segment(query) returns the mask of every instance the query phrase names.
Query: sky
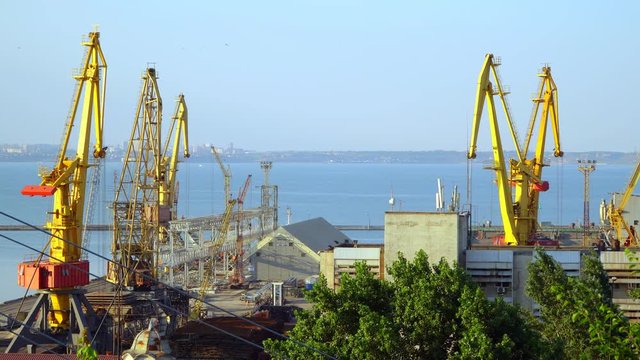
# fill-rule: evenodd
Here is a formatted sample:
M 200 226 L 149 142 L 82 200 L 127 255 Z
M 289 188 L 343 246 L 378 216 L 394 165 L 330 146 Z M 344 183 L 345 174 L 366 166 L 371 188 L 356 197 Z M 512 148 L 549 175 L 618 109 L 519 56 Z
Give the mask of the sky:
M 362 150 L 390 151 L 467 150 L 477 79 L 486 52 L 502 57 L 501 81 L 512 89 L 509 98 L 512 114 L 520 132 L 526 130 L 532 106 L 530 99 L 538 84 L 537 70 L 548 63 L 558 86 L 561 146 L 563 151 L 637 151 L 640 44 L 639 1 L 596 2 L 592 1 L 533 2 L 517 1 L 346 1 L 342 0 L 262 1 L 92 1 L 0 1 L 0 144 L 59 144 L 74 85 L 71 75 L 83 56 L 82 37 L 98 25 L 108 68 L 104 139 L 105 144 L 121 144 L 129 139 L 143 71 L 150 64 L 156 67 L 167 120 L 171 117 L 177 95 L 184 92 L 189 111 L 189 143 L 210 144 L 263 151 L 292 150 L 337 151 Z M 479 135 L 478 151 L 491 151 L 489 125 L 485 115 Z M 502 135 L 506 150 L 514 148 L 505 128 Z

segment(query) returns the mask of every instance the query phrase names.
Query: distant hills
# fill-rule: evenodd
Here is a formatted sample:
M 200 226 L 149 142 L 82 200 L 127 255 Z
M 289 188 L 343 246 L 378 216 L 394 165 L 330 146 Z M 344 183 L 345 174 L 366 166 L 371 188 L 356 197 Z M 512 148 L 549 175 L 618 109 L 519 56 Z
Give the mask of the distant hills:
M 319 163 L 404 163 L 427 164 L 454 164 L 466 162 L 466 151 L 445 151 L 441 150 L 427 151 L 255 151 L 236 148 L 219 149 L 224 161 L 232 163 L 245 162 L 256 162 L 266 160 L 276 162 Z M 17 161 L 36 161 L 53 162 L 57 156 L 58 146 L 45 144 L 27 145 L 19 145 L 5 144 L 0 146 L 0 161 L 8 162 Z M 590 152 L 567 152 L 562 160 L 566 163 L 574 163 L 578 160 L 594 160 L 598 163 L 617 164 L 635 164 L 638 160 L 638 154 L 634 153 L 599 151 Z M 198 145 L 191 148 L 191 161 L 208 162 L 214 162 L 209 145 Z M 123 145 L 108 148 L 108 159 L 118 161 L 124 156 L 125 150 Z M 478 152 L 474 163 L 490 163 L 493 159 L 493 152 Z M 559 161 L 549 153 L 546 157 L 546 162 L 555 163 Z M 510 158 L 515 157 L 515 152 L 507 152 L 505 157 Z M 73 153 L 75 149 L 68 152 Z

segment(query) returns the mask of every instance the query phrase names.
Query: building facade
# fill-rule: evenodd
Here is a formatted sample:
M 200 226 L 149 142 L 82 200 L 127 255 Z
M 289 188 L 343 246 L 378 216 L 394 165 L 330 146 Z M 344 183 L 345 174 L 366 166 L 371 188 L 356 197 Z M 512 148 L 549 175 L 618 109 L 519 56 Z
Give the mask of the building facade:
M 321 217 L 285 226 L 281 226 L 272 233 L 261 240 L 257 245 L 257 249 L 250 259 L 251 264 L 255 270 L 256 279 L 262 281 L 282 281 L 294 278 L 302 280 L 310 276 L 320 274 L 320 258 L 319 251 L 326 249 L 330 246 L 352 241 L 351 239 Z

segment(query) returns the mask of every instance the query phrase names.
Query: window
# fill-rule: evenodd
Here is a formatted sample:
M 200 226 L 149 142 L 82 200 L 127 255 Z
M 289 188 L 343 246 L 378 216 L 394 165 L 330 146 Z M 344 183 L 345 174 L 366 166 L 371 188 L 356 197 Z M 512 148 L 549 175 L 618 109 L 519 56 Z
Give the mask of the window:
M 273 242 L 272 241 L 268 243 L 269 246 L 273 246 Z
M 306 255 L 306 253 L 301 253 L 301 257 L 305 257 Z
M 289 242 L 289 246 L 293 246 L 293 242 Z

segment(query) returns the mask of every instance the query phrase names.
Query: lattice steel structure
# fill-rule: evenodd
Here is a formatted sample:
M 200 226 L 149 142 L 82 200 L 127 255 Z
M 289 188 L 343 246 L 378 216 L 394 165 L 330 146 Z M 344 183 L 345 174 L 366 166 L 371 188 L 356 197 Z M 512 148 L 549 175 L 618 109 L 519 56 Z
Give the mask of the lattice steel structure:
M 277 217 L 278 205 L 277 186 L 268 184 L 268 175 L 261 187 L 261 203 L 258 208 L 242 209 L 242 214 L 235 210 L 231 215 L 230 222 L 238 226 L 231 226 L 221 242 L 220 237 L 224 217 L 224 213 L 210 216 L 170 221 L 169 230 L 169 242 L 158 247 L 158 265 L 156 272 L 162 281 L 172 285 L 187 288 L 197 287 L 203 283 L 203 278 L 207 272 L 213 275 L 214 279 L 222 278 L 228 280 L 235 270 L 235 265 L 233 259 L 238 258 L 238 251 L 243 254 L 243 266 L 247 266 L 247 259 L 256 252 L 258 240 L 269 234 L 279 226 Z M 242 251 L 237 248 L 237 242 L 238 232 L 242 233 L 243 241 Z M 205 267 L 213 267 L 212 271 L 205 271 Z
M 180 135 L 184 137 L 184 156 L 189 157 L 186 127 L 187 113 L 183 95 L 179 96 L 175 112 L 164 145 L 162 138 L 162 100 L 158 86 L 156 69 L 147 67 L 144 75 L 133 127 L 125 156 L 113 206 L 114 216 L 114 236 L 112 246 L 113 261 L 124 266 L 119 268 L 110 265 L 107 278 L 114 283 L 121 283 L 128 287 L 142 289 L 149 288 L 153 279 L 157 278 L 158 247 L 168 241 L 168 233 L 169 221 L 176 218 L 177 196 L 175 176 Z M 170 157 L 170 140 L 175 127 L 175 137 Z

